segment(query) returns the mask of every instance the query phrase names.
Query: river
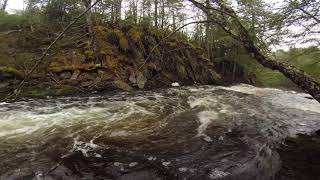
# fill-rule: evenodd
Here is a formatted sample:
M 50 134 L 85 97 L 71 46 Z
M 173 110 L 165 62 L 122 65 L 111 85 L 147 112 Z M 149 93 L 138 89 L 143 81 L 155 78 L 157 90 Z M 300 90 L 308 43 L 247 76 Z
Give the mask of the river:
M 302 133 L 307 134 L 320 128 L 320 104 L 307 94 L 268 88 L 259 88 L 243 84 L 229 87 L 208 86 L 180 87 L 151 91 L 76 97 L 51 98 L 38 100 L 27 99 L 19 102 L 0 104 L 0 180 L 29 179 L 41 180 L 86 179 L 117 179 L 121 180 L 166 179 L 272 179 L 281 166 L 281 162 L 276 149 L 286 137 Z

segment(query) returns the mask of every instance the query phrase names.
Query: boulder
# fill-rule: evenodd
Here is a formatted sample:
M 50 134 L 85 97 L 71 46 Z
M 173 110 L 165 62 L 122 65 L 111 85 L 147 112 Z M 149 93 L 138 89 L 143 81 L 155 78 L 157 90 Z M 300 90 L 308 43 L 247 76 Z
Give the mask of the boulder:
M 79 70 L 75 70 L 72 75 L 70 79 L 72 80 L 76 80 L 80 74 L 82 72 Z
M 7 82 L 0 82 L 0 89 L 5 88 L 9 86 L 9 83 Z
M 96 75 L 97 74 L 84 72 L 82 73 L 78 76 L 78 79 L 81 81 L 91 81 L 95 80 L 96 76 Z
M 132 91 L 133 89 L 130 85 L 123 81 L 119 79 L 114 81 L 113 82 L 114 86 L 119 89 L 126 91 Z
M 71 72 L 64 72 L 60 74 L 60 78 L 63 79 L 67 79 L 71 78 L 72 75 Z
M 130 73 L 129 80 L 132 84 L 136 84 L 137 83 L 136 76 L 133 72 L 131 75 Z
M 139 88 L 142 89 L 144 88 L 147 81 L 147 78 L 140 72 L 138 73 L 137 74 L 136 81 L 138 85 Z
M 101 79 L 102 80 L 110 80 L 114 78 L 114 74 L 113 76 L 112 72 L 107 72 L 109 71 L 99 69 L 98 71 L 97 69 L 97 72 L 99 76 Z

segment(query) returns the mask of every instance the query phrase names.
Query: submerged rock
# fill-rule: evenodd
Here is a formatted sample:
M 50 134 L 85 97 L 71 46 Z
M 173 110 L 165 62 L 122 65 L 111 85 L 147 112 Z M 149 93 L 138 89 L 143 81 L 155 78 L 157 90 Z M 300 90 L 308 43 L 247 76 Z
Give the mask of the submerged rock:
M 294 138 L 287 138 L 283 145 L 278 149 L 282 163 L 282 168 L 277 174 L 277 180 L 307 180 L 312 179 L 316 180 L 320 179 L 320 135 L 316 134 L 312 135 L 303 135 L 301 134 Z

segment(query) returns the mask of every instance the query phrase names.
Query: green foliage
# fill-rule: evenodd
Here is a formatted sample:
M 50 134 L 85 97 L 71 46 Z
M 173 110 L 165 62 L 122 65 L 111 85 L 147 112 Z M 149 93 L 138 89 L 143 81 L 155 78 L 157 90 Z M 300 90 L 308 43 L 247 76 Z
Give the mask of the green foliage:
M 28 23 L 28 21 L 27 17 L 22 15 L 16 14 L 8 14 L 1 12 L 0 13 L 0 31 L 3 31 L 16 30 L 20 29 Z
M 47 21 L 52 23 L 57 22 L 67 22 L 67 23 L 73 20 L 77 15 L 81 13 L 82 10 L 81 9 L 78 3 L 80 2 L 77 0 L 51 0 L 45 7 L 43 11 L 47 19 Z
M 297 49 L 299 48 L 290 49 L 290 50 L 286 52 L 282 51 L 278 51 L 276 55 L 277 55 L 278 59 L 279 59 L 295 66 L 300 69 L 304 71 L 308 74 L 317 79 L 320 81 L 320 49 L 317 47 L 310 47 L 308 48 L 303 48 Z

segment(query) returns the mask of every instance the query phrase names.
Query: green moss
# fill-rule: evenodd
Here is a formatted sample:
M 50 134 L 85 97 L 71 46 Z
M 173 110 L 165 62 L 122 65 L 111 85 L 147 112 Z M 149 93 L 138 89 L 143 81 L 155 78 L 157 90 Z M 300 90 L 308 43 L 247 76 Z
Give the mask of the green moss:
M 0 67 L 0 74 L 6 73 L 7 74 L 11 74 L 15 76 L 15 77 L 22 78 L 24 75 L 22 72 L 12 67 Z
M 129 31 L 129 35 L 132 40 L 136 43 L 137 42 L 141 39 L 142 34 L 142 30 L 140 28 L 134 27 L 136 28 L 131 28 Z

